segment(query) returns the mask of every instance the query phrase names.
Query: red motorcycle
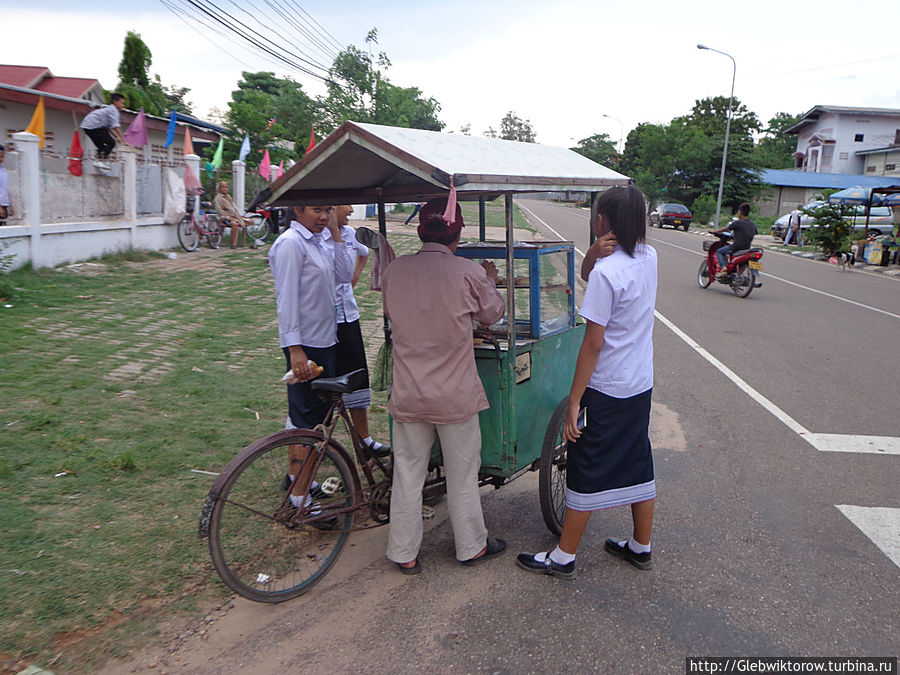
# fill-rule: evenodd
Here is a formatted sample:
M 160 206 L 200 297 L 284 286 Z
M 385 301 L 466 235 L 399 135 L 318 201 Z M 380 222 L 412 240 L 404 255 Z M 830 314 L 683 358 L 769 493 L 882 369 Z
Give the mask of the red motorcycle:
M 758 280 L 758 275 L 762 268 L 761 259 L 764 251 L 758 247 L 734 252 L 731 256 L 725 269 L 726 274 L 719 276 L 720 267 L 716 251 L 731 239 L 732 235 L 726 232 L 716 234 L 717 240 L 713 241 L 707 240 L 703 242 L 703 249 L 708 254 L 699 269 L 697 280 L 701 288 L 708 288 L 714 280 L 730 287 L 737 297 L 746 298 L 755 287 L 761 287 L 762 282 Z
M 284 207 L 270 207 L 264 204 L 256 205 L 251 205 L 251 209 L 244 216 L 251 222 L 247 227 L 248 236 L 259 246 L 270 238 L 274 239 L 290 224 L 289 210 Z

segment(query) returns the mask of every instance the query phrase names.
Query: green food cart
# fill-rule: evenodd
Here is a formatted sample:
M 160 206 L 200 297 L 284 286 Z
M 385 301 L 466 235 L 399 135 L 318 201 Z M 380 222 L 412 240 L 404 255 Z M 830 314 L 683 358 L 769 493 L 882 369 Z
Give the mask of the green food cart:
M 274 205 L 321 204 L 376 204 L 380 233 L 387 238 L 386 203 L 419 202 L 448 194 L 452 182 L 460 201 L 479 201 L 479 240 L 461 243 L 455 254 L 478 260 L 494 260 L 506 295 L 506 316 L 496 325 L 476 331 L 474 348 L 477 366 L 491 407 L 481 413 L 482 448 L 481 484 L 503 485 L 527 471 L 539 470 L 541 512 L 550 530 L 560 533 L 564 511 L 565 481 L 565 446 L 562 436 L 567 397 L 585 327 L 575 321 L 575 249 L 572 241 L 514 241 L 513 195 L 547 193 L 560 198 L 594 199 L 600 191 L 630 182 L 628 178 L 565 148 L 440 132 L 345 122 L 257 198 Z M 485 203 L 504 197 L 506 241 L 486 241 Z M 440 482 L 440 449 L 436 446 L 433 453 L 436 482 Z

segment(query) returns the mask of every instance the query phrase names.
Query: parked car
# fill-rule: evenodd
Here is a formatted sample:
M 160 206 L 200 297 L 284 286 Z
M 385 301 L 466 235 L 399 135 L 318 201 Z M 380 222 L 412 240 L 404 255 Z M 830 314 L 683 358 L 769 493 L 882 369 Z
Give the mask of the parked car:
M 870 208 L 869 225 L 869 233 L 877 236 L 881 234 L 889 234 L 893 232 L 894 224 L 893 212 L 891 208 L 886 206 L 875 206 Z M 865 230 L 866 225 L 865 206 L 859 205 L 854 207 L 854 212 L 844 217 L 852 222 L 854 230 L 860 233 Z M 802 210 L 816 208 L 826 202 L 816 201 L 805 205 L 801 210 L 801 233 L 815 224 L 815 219 L 802 211 Z M 785 214 L 777 219 L 771 229 L 772 236 L 783 240 L 786 233 L 787 225 L 790 214 Z
M 676 228 L 681 227 L 685 232 L 689 228 L 692 218 L 691 212 L 683 205 L 675 203 L 659 204 L 649 215 L 650 226 L 662 227 L 666 225 Z

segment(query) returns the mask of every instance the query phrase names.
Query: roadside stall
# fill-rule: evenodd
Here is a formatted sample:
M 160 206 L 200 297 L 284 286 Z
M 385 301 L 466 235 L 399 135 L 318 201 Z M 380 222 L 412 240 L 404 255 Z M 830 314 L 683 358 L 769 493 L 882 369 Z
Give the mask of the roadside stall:
M 473 332 L 473 349 L 490 408 L 480 413 L 482 448 L 481 485 L 500 486 L 530 470 L 538 470 L 541 511 L 549 530 L 560 534 L 565 511 L 566 445 L 562 436 L 568 394 L 585 325 L 575 321 L 575 250 L 571 241 L 514 241 L 514 194 L 573 191 L 591 195 L 592 204 L 601 190 L 630 183 L 630 179 L 567 149 L 496 139 L 346 122 L 256 198 L 274 206 L 358 204 L 377 203 L 379 233 L 387 238 L 385 203 L 420 202 L 448 195 L 452 185 L 459 201 L 480 201 L 479 240 L 460 243 L 455 254 L 473 259 L 493 261 L 498 270 L 498 286 L 506 296 L 506 315 L 496 324 Z M 278 602 L 305 592 L 332 566 L 350 530 L 361 528 L 352 521 L 353 513 L 365 508 L 378 523 L 386 522 L 391 469 L 357 451 L 355 460 L 333 440 L 328 420 L 321 429 L 278 432 L 249 446 L 226 467 L 209 493 L 201 522 L 201 535 L 209 534 L 213 559 L 226 584 L 246 597 L 263 602 Z M 318 497 L 320 508 L 288 516 L 259 497 L 266 487 L 251 487 L 239 498 L 235 487 L 266 452 L 275 456 L 273 474 L 281 471 L 287 443 L 312 445 L 325 461 L 340 454 L 339 499 Z M 504 197 L 505 241 L 485 240 L 485 202 Z M 440 447 L 433 448 L 431 486 L 443 487 Z M 323 532 L 316 522 L 341 518 L 341 531 Z M 388 478 L 379 482 L 370 469 L 374 461 Z M 277 550 L 280 563 L 262 563 Z M 337 476 L 318 480 L 322 485 L 338 480 Z M 261 544 L 277 532 L 280 539 Z M 267 477 L 261 486 L 278 482 Z

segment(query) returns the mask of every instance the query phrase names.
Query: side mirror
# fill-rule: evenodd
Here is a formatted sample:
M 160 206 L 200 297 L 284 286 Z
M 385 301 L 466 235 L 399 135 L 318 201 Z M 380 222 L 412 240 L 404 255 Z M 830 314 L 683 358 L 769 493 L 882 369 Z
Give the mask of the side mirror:
M 379 248 L 379 234 L 376 232 L 364 226 L 361 226 L 356 229 L 356 236 L 357 240 L 370 249 L 375 249 Z

